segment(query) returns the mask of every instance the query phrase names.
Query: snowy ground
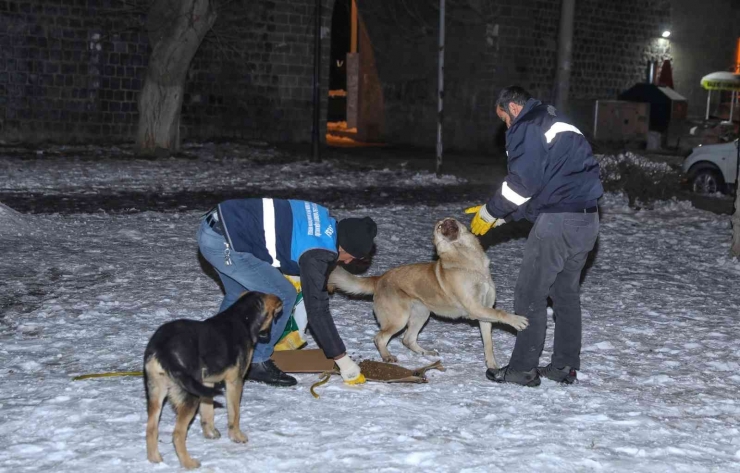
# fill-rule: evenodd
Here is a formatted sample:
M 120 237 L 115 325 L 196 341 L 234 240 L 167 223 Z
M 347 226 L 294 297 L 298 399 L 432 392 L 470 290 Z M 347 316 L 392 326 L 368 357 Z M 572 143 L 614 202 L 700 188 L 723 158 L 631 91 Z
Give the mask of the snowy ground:
M 426 173 L 395 171 L 388 169 L 368 169 L 363 172 L 342 172 L 342 167 L 335 160 L 316 164 L 307 161 L 295 162 L 290 154 L 270 147 L 260 148 L 236 145 L 207 143 L 185 145 L 181 154 L 176 157 L 154 160 L 137 158 L 130 146 L 112 148 L 96 146 L 66 146 L 37 151 L 34 156 L 27 156 L 27 150 L 12 149 L 13 154 L 25 154 L 23 160 L 0 155 L 0 175 L 5 176 L 0 189 L 12 192 L 43 192 L 47 194 L 91 194 L 124 191 L 151 192 L 215 191 L 245 187 L 268 187 L 274 189 L 359 188 L 392 182 L 398 185 L 416 186 L 460 183 L 464 181 L 449 175 L 436 179 L 433 174 Z
M 736 343 L 740 322 L 740 262 L 727 256 L 731 230 L 728 217 L 693 209 L 688 203 L 658 203 L 653 210 L 634 212 L 622 196 L 611 194 L 602 199 L 602 229 L 597 253 L 583 283 L 584 343 L 579 385 L 564 387 L 546 380 L 536 389 L 487 382 L 478 325 L 432 319 L 420 334 L 420 345 L 438 350 L 447 372 L 430 372 L 428 385 L 367 384 L 356 389 L 343 386 L 337 378 L 319 389 L 322 398 L 315 400 L 307 389 L 318 377 L 300 374 L 297 387 L 280 389 L 247 382 L 242 403 L 242 427 L 250 439 L 247 445 L 202 438 L 198 421 L 189 428 L 188 448 L 203 464 L 202 471 L 323 471 L 560 472 L 564 471 L 727 472 L 740 470 L 740 348 Z M 203 319 L 213 314 L 221 300 L 219 288 L 197 259 L 195 235 L 201 211 L 18 215 L 0 210 L 0 471 L 109 472 L 180 471 L 170 439 L 174 417 L 168 408 L 162 416 L 160 448 L 166 463 L 152 466 L 146 459 L 144 436 L 146 412 L 141 378 L 71 381 L 72 376 L 85 373 L 140 369 L 144 346 L 156 327 L 175 318 Z M 107 192 L 112 187 L 146 189 L 187 184 L 193 173 L 219 158 L 204 155 L 186 171 L 155 162 L 146 165 L 148 176 L 140 175 L 143 163 L 75 167 L 64 159 L 33 159 L 30 171 L 15 159 L 0 159 L 7 173 L 0 177 L 0 190 L 57 192 Z M 431 233 L 435 220 L 449 215 L 468 221 L 461 211 L 470 201 L 430 206 L 377 204 L 358 209 L 337 211 L 337 216 L 370 215 L 379 223 L 378 253 L 368 274 L 376 274 L 400 264 L 429 260 L 432 256 Z M 338 294 L 331 303 L 339 329 L 354 359 L 379 359 L 372 341 L 376 328 L 369 301 L 351 301 Z M 501 309 L 513 310 L 513 290 L 525 240 L 517 237 L 488 248 Z M 411 181 L 441 185 L 433 176 L 400 171 L 344 176 L 354 188 L 378 184 L 409 185 Z M 301 186 L 304 181 L 269 163 L 245 168 L 241 179 L 268 179 L 286 186 Z M 396 338 L 389 347 L 404 366 L 417 367 L 435 360 L 412 354 Z M 515 336 L 497 327 L 493 336 L 499 361 L 507 362 Z M 226 411 L 218 408 L 215 425 L 225 433 Z M 306 174 L 338 171 L 331 166 L 318 170 L 306 165 Z M 551 326 L 542 363 L 548 362 L 552 340 Z M 120 175 L 115 182 L 100 176 Z

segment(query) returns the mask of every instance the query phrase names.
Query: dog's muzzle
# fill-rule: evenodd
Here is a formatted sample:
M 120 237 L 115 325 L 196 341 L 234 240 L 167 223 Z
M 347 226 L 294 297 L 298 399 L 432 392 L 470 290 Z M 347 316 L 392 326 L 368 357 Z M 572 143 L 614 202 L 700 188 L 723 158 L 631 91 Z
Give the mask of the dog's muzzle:
M 457 222 L 453 219 L 445 219 L 440 225 L 440 233 L 449 240 L 453 241 L 457 239 L 460 231 Z

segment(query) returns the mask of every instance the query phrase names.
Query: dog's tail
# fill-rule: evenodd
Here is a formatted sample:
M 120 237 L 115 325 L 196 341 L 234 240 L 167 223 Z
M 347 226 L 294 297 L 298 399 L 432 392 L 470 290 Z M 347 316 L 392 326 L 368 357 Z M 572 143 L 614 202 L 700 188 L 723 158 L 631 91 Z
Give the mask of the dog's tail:
M 180 371 L 171 372 L 173 379 L 187 392 L 196 396 L 210 398 L 222 394 L 222 389 L 208 387 L 203 384 L 184 371 L 180 370 Z
M 358 277 L 348 272 L 338 265 L 330 275 L 328 281 L 329 290 L 332 291 L 336 288 L 348 294 L 357 295 L 371 295 L 375 293 L 377 283 L 380 278 L 379 276 L 365 277 Z
M 214 387 L 205 386 L 202 382 L 196 379 L 183 367 L 178 362 L 177 357 L 169 353 L 165 354 L 157 354 L 157 360 L 163 369 L 179 387 L 193 396 L 210 398 L 222 394 L 222 390 Z

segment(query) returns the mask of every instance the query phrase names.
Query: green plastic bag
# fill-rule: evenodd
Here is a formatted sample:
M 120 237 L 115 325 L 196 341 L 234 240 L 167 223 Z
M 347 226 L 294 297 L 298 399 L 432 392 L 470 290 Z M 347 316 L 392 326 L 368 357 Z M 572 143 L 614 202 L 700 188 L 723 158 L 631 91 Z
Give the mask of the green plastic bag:
M 295 304 L 292 312 L 284 330 L 278 342 L 279 343 L 281 341 L 289 334 L 296 331 L 300 331 L 300 328 L 298 324 L 295 319 L 295 312 L 297 307 L 302 303 L 303 299 L 303 295 L 301 290 L 297 295 Z

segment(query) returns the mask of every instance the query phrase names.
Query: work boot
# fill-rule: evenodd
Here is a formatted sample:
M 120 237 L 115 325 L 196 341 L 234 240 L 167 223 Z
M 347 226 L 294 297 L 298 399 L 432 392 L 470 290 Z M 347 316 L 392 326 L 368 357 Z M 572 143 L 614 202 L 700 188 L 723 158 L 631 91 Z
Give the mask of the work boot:
M 269 385 L 283 387 L 292 386 L 297 384 L 297 380 L 293 377 L 280 370 L 274 363 L 273 359 L 268 359 L 267 361 L 259 363 L 252 363 L 249 369 L 246 379 L 250 381 L 261 382 Z
M 488 369 L 486 372 L 486 376 L 489 380 L 500 383 L 512 383 L 522 385 L 522 386 L 533 387 L 539 386 L 541 382 L 536 367 L 528 371 L 518 371 L 511 369 L 507 366 L 497 369 Z
M 551 363 L 546 366 L 537 368 L 537 371 L 540 376 L 550 379 L 559 383 L 570 385 L 577 381 L 577 371 L 569 366 L 565 366 L 561 368 L 555 368 Z

